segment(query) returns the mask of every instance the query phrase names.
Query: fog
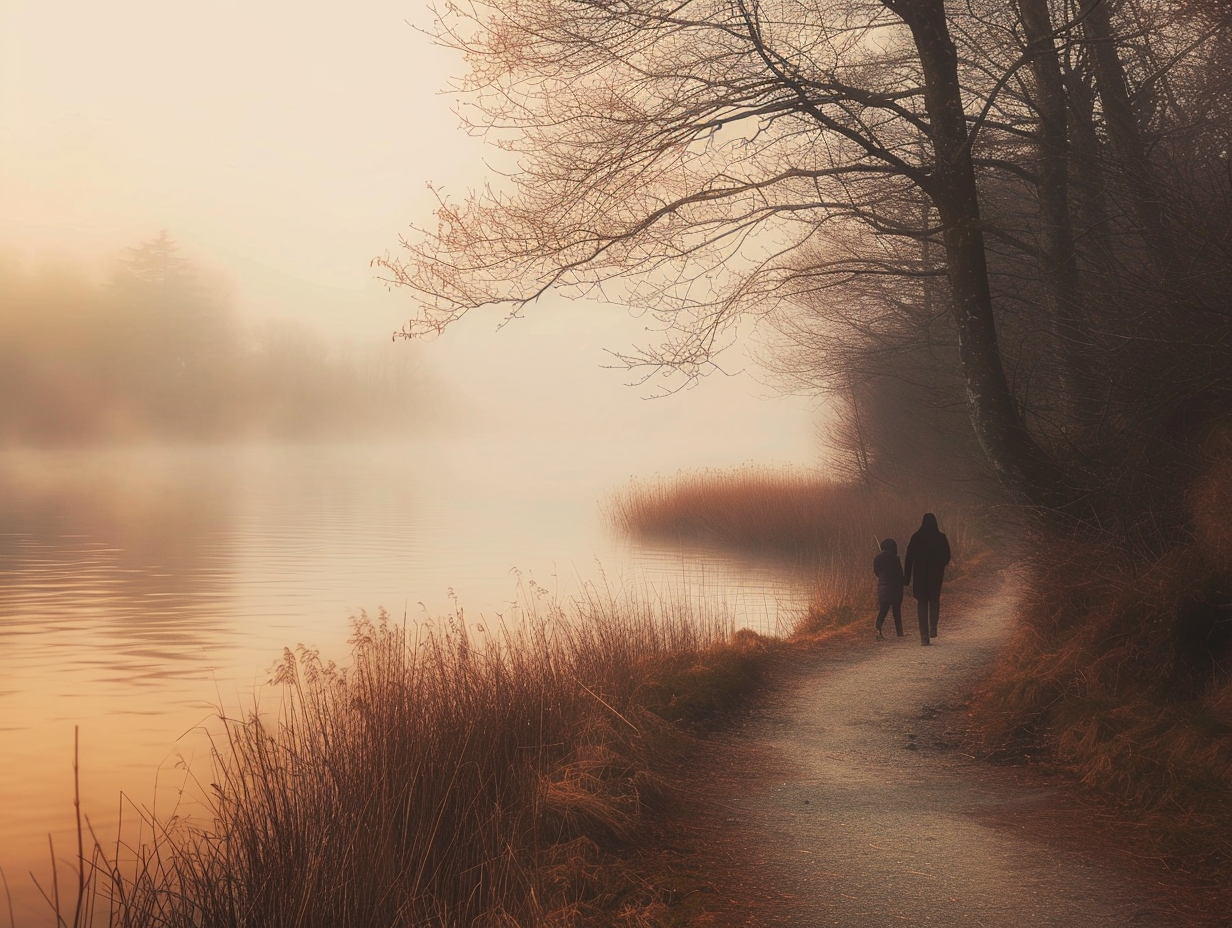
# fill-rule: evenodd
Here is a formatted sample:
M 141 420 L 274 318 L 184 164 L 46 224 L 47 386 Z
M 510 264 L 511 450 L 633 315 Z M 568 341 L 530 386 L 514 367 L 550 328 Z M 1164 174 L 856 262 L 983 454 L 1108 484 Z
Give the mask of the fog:
M 461 68 L 408 24 L 427 20 L 424 3 L 376 1 L 329 5 L 172 0 L 0 0 L 0 568 L 8 569 L 0 632 L 5 684 L 0 710 L 0 867 L 13 874 L 44 873 L 48 831 L 69 847 L 73 726 L 81 725 L 83 807 L 100 834 L 111 834 L 117 793 L 152 803 L 155 770 L 188 749 L 174 739 L 249 688 L 282 647 L 304 640 L 343 658 L 347 616 L 365 609 L 440 616 L 460 601 L 476 617 L 505 612 L 520 575 L 566 590 L 571 578 L 591 579 L 599 558 L 613 581 L 630 556 L 602 523 L 598 500 L 626 477 L 743 463 L 812 463 L 817 449 L 814 408 L 762 385 L 742 343 L 719 375 L 667 399 L 648 401 L 607 354 L 654 337 L 625 308 L 547 298 L 498 331 L 498 317 L 473 315 L 431 343 L 391 341 L 414 306 L 378 281 L 369 261 L 397 249 L 400 232 L 433 221 L 429 181 L 457 194 L 484 181 L 483 148 L 460 131 L 441 91 Z M 49 924 L 49 911 L 29 880 L 11 881 L 19 924 Z M 667 555 L 637 568 L 677 577 L 682 565 Z M 713 585 L 719 570 L 708 561 L 690 568 Z M 387 437 L 404 442 L 386 449 L 366 443 Z
M 389 409 L 371 412 L 357 425 L 342 394 L 369 389 L 354 370 L 384 364 L 400 378 L 421 388 L 406 419 L 529 437 L 554 428 L 586 433 L 597 441 L 659 436 L 670 446 L 649 468 L 735 460 L 806 461 L 816 454 L 814 415 L 809 402 L 774 397 L 739 346 L 728 363 L 735 377 L 718 376 L 679 396 L 647 403 L 624 371 L 604 369 L 608 354 L 654 337 L 622 308 L 548 301 L 498 333 L 496 316 L 473 318 L 430 345 L 389 345 L 390 335 L 413 310 L 406 294 L 388 291 L 368 264 L 373 257 L 396 249 L 400 232 L 431 220 L 430 182 L 455 193 L 484 182 L 483 145 L 459 131 L 445 90 L 462 65 L 414 29 L 428 20 L 425 4 L 382 0 L 339 7 L 121 0 L 107 3 L 6 0 L 0 7 L 0 239 L 6 333 L 23 328 L 21 349 L 54 384 L 49 368 L 124 368 L 116 341 L 168 362 L 185 349 L 182 334 L 145 326 L 133 305 L 121 306 L 124 260 L 165 231 L 194 272 L 197 300 L 241 359 L 272 351 L 286 372 L 268 380 L 286 386 L 298 365 L 302 389 L 264 396 L 260 416 L 239 395 L 259 389 L 250 370 L 244 389 L 229 383 L 231 405 L 160 415 L 194 437 L 323 430 L 328 421 L 306 419 L 302 409 L 332 392 L 336 419 L 362 431 L 380 431 L 393 417 Z M 110 416 L 44 395 L 33 405 L 26 380 L 20 415 L 9 410 L 4 437 L 55 440 L 169 431 L 154 412 L 118 403 Z M 313 364 L 333 365 L 324 382 Z
M 444 413 L 431 385 L 417 371 L 410 352 L 386 343 L 351 345 L 336 336 L 331 339 L 292 319 L 241 322 L 236 317 L 227 288 L 179 255 L 175 243 L 165 234 L 128 250 L 105 280 L 95 283 L 69 265 L 52 266 L 35 273 L 0 267 L 0 372 L 0 444 L 71 445 L 102 442 L 161 440 L 310 439 L 402 434 L 423 427 Z

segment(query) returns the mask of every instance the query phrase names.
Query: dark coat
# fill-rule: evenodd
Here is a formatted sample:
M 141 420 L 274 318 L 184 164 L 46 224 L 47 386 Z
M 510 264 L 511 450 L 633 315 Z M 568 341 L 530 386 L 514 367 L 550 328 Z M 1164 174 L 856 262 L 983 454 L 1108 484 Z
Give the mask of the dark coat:
M 952 557 L 947 537 L 939 531 L 935 515 L 929 513 L 924 516 L 920 529 L 913 534 L 907 546 L 904 569 L 905 582 L 912 582 L 913 595 L 919 600 L 934 599 L 940 595 L 945 569 Z
M 903 569 L 897 553 L 897 545 L 891 538 L 881 543 L 882 550 L 873 560 L 873 572 L 878 577 L 877 588 L 878 601 L 882 604 L 901 603 L 903 598 Z

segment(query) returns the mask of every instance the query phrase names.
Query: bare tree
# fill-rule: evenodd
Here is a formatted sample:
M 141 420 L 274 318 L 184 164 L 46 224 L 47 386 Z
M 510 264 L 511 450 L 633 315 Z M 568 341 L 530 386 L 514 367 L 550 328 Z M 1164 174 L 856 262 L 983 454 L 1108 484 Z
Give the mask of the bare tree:
M 459 203 L 441 199 L 437 226 L 405 240 L 403 254 L 378 260 L 392 281 L 416 291 L 422 308 L 401 333 L 410 337 L 439 331 L 474 308 L 495 306 L 512 316 L 551 288 L 623 301 L 657 316 L 664 339 L 625 360 L 654 375 L 703 376 L 729 341 L 737 318 L 810 304 L 867 331 L 885 311 L 870 304 L 854 311 L 829 299 L 854 278 L 893 280 L 910 289 L 942 272 L 956 377 L 965 393 L 972 429 L 1000 482 L 1030 504 L 1088 515 L 1092 482 L 1064 418 L 1078 408 L 1094 436 L 1110 416 L 1098 406 L 1084 354 L 1106 353 L 1087 311 L 1079 235 L 1069 205 L 1071 160 L 1079 164 L 1084 216 L 1114 214 L 1116 205 L 1095 191 L 1112 155 L 1130 174 L 1137 229 L 1152 246 L 1173 248 L 1159 202 L 1162 190 L 1106 0 L 990 2 L 947 7 L 942 0 L 681 0 L 521 0 L 481 3 L 441 11 L 436 34 L 464 53 L 472 70 L 460 88 L 466 125 L 505 147 L 513 160 L 505 176 Z M 1040 328 L 1036 292 L 1051 306 L 1045 323 L 1066 401 L 1024 417 L 1026 377 L 1040 355 L 1030 333 Z M 1012 382 L 1005 367 L 1001 327 L 1008 324 L 1027 353 Z M 1089 235 L 1114 240 L 1106 227 Z

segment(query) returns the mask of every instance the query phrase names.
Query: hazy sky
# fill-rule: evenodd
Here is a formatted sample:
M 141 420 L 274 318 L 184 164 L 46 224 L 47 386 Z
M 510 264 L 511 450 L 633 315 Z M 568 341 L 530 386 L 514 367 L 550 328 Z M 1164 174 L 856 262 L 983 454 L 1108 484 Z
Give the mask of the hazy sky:
M 460 132 L 444 91 L 461 64 L 412 28 L 430 21 L 423 0 L 307 4 L 260 0 L 0 0 L 0 248 L 35 263 L 53 255 L 95 262 L 166 229 L 192 258 L 217 269 L 232 282 L 239 307 L 252 316 L 291 316 L 356 339 L 385 338 L 411 310 L 409 294 L 385 292 L 369 267 L 371 257 L 396 248 L 397 236 L 410 224 L 431 222 L 428 180 L 459 195 L 483 181 L 483 145 Z M 584 425 L 615 436 L 639 429 L 696 446 L 713 445 L 716 465 L 738 459 L 805 461 L 815 452 L 810 402 L 764 398 L 772 392 L 748 377 L 711 379 L 684 396 L 646 404 L 621 373 L 602 370 L 603 348 L 626 348 L 644 327 L 621 310 L 560 302 L 494 334 L 496 317 L 475 318 L 418 351 L 460 402 L 514 428 Z

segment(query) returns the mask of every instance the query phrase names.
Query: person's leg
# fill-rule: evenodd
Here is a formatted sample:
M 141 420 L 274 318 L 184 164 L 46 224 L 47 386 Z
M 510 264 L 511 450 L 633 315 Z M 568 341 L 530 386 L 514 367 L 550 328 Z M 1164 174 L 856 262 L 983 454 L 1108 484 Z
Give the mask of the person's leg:
M 901 607 L 901 600 L 892 603 L 893 617 L 897 636 L 901 637 L 904 635 L 902 622 Z
M 882 637 L 882 627 L 886 616 L 890 608 L 890 603 L 882 602 L 879 606 L 879 611 L 877 616 L 875 625 L 878 639 Z
M 929 645 L 929 628 L 928 599 L 917 599 L 918 620 L 921 642 L 922 645 Z
M 937 631 L 939 612 L 939 593 L 928 600 L 929 609 L 929 618 L 930 638 L 937 638 Z

